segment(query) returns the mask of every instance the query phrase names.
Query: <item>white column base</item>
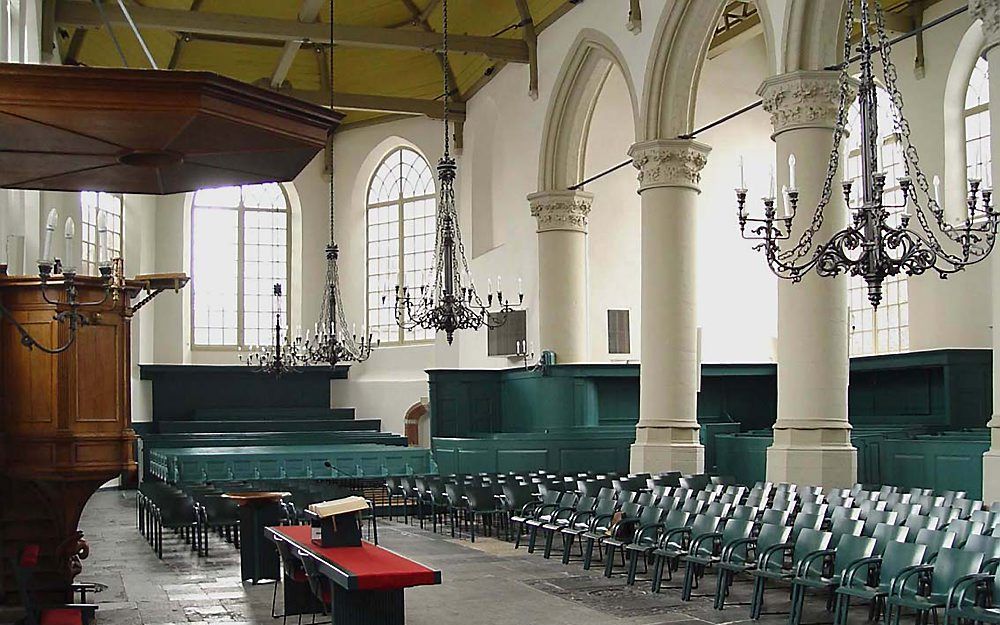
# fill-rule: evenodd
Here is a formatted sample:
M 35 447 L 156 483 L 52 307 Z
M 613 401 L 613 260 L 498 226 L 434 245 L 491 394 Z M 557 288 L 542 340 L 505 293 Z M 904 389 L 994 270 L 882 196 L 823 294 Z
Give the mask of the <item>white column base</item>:
M 780 424 L 775 424 L 774 443 L 767 450 L 767 480 L 774 482 L 790 482 L 803 485 L 844 488 L 850 488 L 857 480 L 857 450 L 850 443 L 850 429 L 836 428 L 794 429 L 780 429 Z
M 698 427 L 647 427 L 640 424 L 637 428 L 637 438 L 630 450 L 630 469 L 631 473 L 646 472 L 680 471 L 685 474 L 695 474 L 704 472 L 705 460 L 704 448 L 699 442 Z

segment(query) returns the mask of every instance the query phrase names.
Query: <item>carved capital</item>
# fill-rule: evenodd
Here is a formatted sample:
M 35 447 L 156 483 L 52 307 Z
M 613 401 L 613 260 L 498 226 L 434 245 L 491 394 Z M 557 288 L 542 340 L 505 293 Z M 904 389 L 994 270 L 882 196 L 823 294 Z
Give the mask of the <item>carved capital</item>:
M 987 50 L 997 47 L 1000 43 L 1000 5 L 994 0 L 969 0 L 969 10 L 973 18 L 981 20 L 983 24 L 983 32 L 986 42 L 986 46 Z
M 840 73 L 835 71 L 795 71 L 766 79 L 758 91 L 763 101 L 763 107 L 770 115 L 774 132 L 772 137 L 789 130 L 808 128 L 818 128 L 835 129 L 840 100 Z
M 544 191 L 528 195 L 531 215 L 537 219 L 537 232 L 558 231 L 564 231 L 587 232 L 588 218 L 593 202 L 593 194 L 581 191 Z
M 633 160 L 633 166 L 638 170 L 639 192 L 652 188 L 663 187 L 685 187 L 699 191 L 700 173 L 706 164 L 711 147 L 691 139 L 671 139 L 669 140 L 656 140 L 637 143 L 630 148 L 629 153 Z

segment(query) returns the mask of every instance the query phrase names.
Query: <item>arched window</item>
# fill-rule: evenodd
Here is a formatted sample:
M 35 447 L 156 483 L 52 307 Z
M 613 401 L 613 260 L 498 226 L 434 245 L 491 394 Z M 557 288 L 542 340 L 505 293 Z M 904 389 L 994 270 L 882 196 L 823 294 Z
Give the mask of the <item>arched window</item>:
M 86 275 L 97 275 L 98 271 L 97 267 L 100 260 L 97 256 L 99 215 L 104 214 L 107 231 L 106 238 L 99 243 L 107 246 L 107 259 L 109 260 L 122 257 L 123 223 L 123 202 L 121 193 L 89 192 L 81 192 L 81 239 L 82 243 L 81 264 L 82 273 Z
M 193 346 L 198 347 L 244 347 L 271 343 L 276 301 L 272 291 L 275 283 L 281 284 L 284 300 L 280 305 L 286 311 L 289 291 L 289 251 L 288 202 L 284 191 L 278 183 L 260 184 L 199 190 L 194 196 L 191 225 Z M 287 329 L 288 317 L 285 313 L 282 322 Z
M 972 73 L 966 94 L 964 115 L 965 119 L 967 177 L 983 179 L 991 163 L 990 125 L 989 110 L 989 74 L 987 61 L 981 57 L 977 61 Z
M 377 168 L 370 182 L 367 197 L 367 259 L 368 329 L 381 339 L 382 345 L 433 339 L 433 332 L 427 330 L 401 331 L 395 320 L 391 293 L 398 284 L 416 288 L 428 281 L 433 262 L 435 240 L 435 189 L 432 171 L 425 159 L 413 149 L 401 147 L 389 153 Z
M 908 283 L 905 274 L 887 277 L 883 285 L 883 301 L 874 311 L 867 298 L 867 285 L 861 277 L 849 277 L 849 316 L 850 356 L 857 356 L 905 351 L 909 349 L 908 306 Z M 901 143 L 892 119 L 892 104 L 885 89 L 878 87 L 879 161 L 886 177 L 883 199 L 887 205 L 901 205 L 902 197 L 898 179 L 906 174 Z M 852 188 L 852 207 L 861 204 L 861 132 L 859 107 L 855 102 L 849 114 L 844 179 L 855 182 Z

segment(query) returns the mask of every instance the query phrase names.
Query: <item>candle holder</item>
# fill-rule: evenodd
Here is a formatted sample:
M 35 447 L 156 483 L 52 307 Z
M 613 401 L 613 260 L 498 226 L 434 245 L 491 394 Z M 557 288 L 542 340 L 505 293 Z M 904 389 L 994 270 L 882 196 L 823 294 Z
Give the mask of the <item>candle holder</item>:
M 29 333 L 25 327 L 14 318 L 10 311 L 0 304 L 0 317 L 4 317 L 13 325 L 20 335 L 20 343 L 30 350 L 37 349 L 45 354 L 55 355 L 67 351 L 75 342 L 80 328 L 91 323 L 88 316 L 84 314 L 85 310 L 104 306 L 110 298 L 117 302 L 119 297 L 116 291 L 124 282 L 119 275 L 115 280 L 113 263 L 102 263 L 99 271 L 104 294 L 100 299 L 91 301 L 80 301 L 76 272 L 72 269 L 63 269 L 59 260 L 50 261 L 46 259 L 38 261 L 39 286 L 43 300 L 57 309 L 53 319 L 57 322 L 68 326 L 69 334 L 65 343 L 50 348 L 42 344 Z M 58 285 L 50 284 L 53 275 L 61 275 L 62 279 Z M 6 276 L 6 264 L 2 273 Z

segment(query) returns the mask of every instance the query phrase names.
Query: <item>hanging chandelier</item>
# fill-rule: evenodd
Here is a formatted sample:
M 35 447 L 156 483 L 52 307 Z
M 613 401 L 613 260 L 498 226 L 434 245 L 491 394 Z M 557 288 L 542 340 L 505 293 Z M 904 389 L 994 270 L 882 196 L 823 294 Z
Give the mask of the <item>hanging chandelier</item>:
M 483 327 L 495 328 L 504 324 L 512 311 L 523 303 L 523 293 L 518 282 L 517 303 L 512 305 L 509 299 L 505 299 L 499 276 L 494 293 L 490 282 L 485 304 L 477 291 L 471 276 L 459 226 L 454 189 L 457 165 L 450 153 L 449 117 L 450 85 L 447 59 L 449 47 L 448 0 L 442 0 L 443 39 L 442 52 L 444 119 L 444 152 L 437 166 L 440 188 L 436 219 L 436 232 L 433 280 L 420 286 L 398 285 L 394 289 L 396 322 L 404 330 L 425 329 L 445 333 L 449 345 L 453 342 L 454 332 L 461 330 L 477 330 Z
M 273 287 L 275 324 L 273 330 L 273 343 L 269 345 L 259 345 L 251 349 L 245 358 L 241 350 L 238 358 L 258 373 L 279 377 L 287 373 L 296 372 L 298 367 L 307 363 L 302 350 L 296 348 L 295 342 L 289 341 L 287 333 L 283 331 L 281 316 L 281 304 L 283 300 L 283 291 L 280 283 L 275 283 Z
M 276 304 L 275 344 L 258 350 L 246 362 L 263 373 L 278 375 L 301 366 L 314 365 L 326 365 L 333 366 L 343 362 L 363 362 L 369 358 L 373 349 L 378 343 L 370 333 L 359 336 L 353 328 L 349 333 L 339 285 L 339 250 L 335 238 L 335 190 L 332 130 L 328 142 L 329 207 L 329 242 L 325 249 L 327 266 L 319 319 L 312 330 L 307 330 L 305 335 L 283 338 L 280 325 L 280 311 Z M 334 86 L 334 1 L 330 0 L 329 24 L 331 45 L 329 53 L 329 82 L 331 107 L 333 102 Z M 280 296 L 280 284 L 275 284 L 275 294 Z
M 986 258 L 994 247 L 1000 215 L 991 204 L 992 190 L 988 171 L 984 180 L 972 176 L 963 220 L 948 219 L 935 191 L 932 196 L 926 177 L 919 167 L 918 153 L 910 140 L 910 125 L 903 115 L 903 99 L 896 83 L 896 70 L 892 63 L 883 10 L 876 0 L 848 0 L 844 26 L 844 62 L 840 67 L 838 112 L 826 177 L 815 212 L 794 245 L 782 250 L 778 242 L 790 239 L 800 196 L 795 183 L 795 156 L 789 156 L 789 188 L 781 190 L 785 206 L 779 215 L 773 175 L 768 193 L 762 198 L 763 217 L 751 217 L 746 205 L 747 195 L 740 164 L 740 187 L 736 189 L 738 221 L 743 238 L 758 242 L 753 248 L 763 252 L 771 270 L 779 277 L 796 283 L 811 271 L 826 278 L 845 274 L 865 279 L 869 302 L 876 309 L 882 299 L 883 284 L 887 277 L 903 274 L 913 276 L 934 270 L 942 279 Z M 842 182 L 842 191 L 851 217 L 849 225 L 821 244 L 813 241 L 831 204 L 833 182 L 839 168 L 842 141 L 852 100 L 850 66 L 855 5 L 860 3 L 860 24 L 858 98 L 860 113 L 861 174 L 859 200 L 852 201 L 852 181 Z M 891 118 L 901 143 L 905 175 L 897 178 L 902 201 L 893 206 L 882 201 L 887 176 L 879 164 L 878 100 L 873 61 L 876 56 L 883 66 L 884 85 L 892 105 Z

